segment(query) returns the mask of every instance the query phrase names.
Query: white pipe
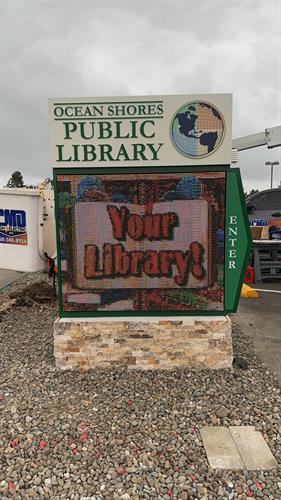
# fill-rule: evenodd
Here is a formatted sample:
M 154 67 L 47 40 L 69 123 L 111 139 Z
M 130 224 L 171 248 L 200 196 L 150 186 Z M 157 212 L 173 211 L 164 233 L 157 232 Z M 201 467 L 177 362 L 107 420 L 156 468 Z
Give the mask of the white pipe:
M 44 254 L 43 234 L 43 226 L 40 224 L 43 223 L 43 200 L 41 196 L 39 194 L 38 211 L 38 223 L 37 221 L 38 227 L 38 253 L 41 259 L 47 262 L 47 260 Z

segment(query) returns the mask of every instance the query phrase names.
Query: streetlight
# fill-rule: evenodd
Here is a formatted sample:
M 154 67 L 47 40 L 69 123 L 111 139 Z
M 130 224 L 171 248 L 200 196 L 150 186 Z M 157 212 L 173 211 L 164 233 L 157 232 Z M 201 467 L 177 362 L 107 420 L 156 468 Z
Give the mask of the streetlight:
M 273 162 L 268 161 L 264 163 L 266 164 L 264 165 L 271 165 L 271 188 L 272 190 L 273 180 L 273 166 L 275 166 L 279 165 L 279 161 L 275 161 Z

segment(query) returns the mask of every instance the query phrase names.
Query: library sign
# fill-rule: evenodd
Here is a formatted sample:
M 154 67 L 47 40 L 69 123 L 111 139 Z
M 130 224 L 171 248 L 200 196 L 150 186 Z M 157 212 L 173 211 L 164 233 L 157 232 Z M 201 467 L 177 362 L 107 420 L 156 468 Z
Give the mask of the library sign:
M 231 96 L 227 95 L 140 97 L 134 98 L 50 99 L 51 145 L 55 184 L 60 301 L 60 316 L 90 316 L 220 314 L 236 310 L 250 247 L 249 228 L 239 170 L 229 168 L 231 157 Z
M 81 166 L 81 167 L 137 166 L 200 165 L 204 159 L 204 165 L 231 164 L 232 137 L 231 130 L 231 109 L 232 103 L 231 94 L 214 94 L 214 95 L 127 97 L 71 99 L 49 99 L 49 113 L 52 165 L 59 167 Z

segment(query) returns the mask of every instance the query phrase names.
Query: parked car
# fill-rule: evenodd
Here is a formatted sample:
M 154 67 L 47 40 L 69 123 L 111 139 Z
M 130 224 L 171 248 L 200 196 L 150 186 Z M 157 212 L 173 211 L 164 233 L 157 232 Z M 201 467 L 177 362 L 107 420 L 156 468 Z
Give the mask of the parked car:
M 277 226 L 281 227 L 281 187 L 273 189 L 270 189 L 258 192 L 246 198 L 246 203 L 250 225 L 253 226 Z

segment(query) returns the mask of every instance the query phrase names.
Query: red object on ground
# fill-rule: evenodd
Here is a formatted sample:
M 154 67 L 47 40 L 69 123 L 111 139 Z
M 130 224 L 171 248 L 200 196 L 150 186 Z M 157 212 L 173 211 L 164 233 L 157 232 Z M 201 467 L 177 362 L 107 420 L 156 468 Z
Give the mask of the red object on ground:
M 39 447 L 41 449 L 45 449 L 43 448 L 47 447 L 47 442 L 42 440 L 41 442 L 40 440 Z
M 87 427 L 87 425 L 83 423 L 82 422 L 79 426 L 79 427 L 81 430 L 85 430 Z
M 88 439 L 88 434 L 84 433 L 85 434 L 80 435 L 80 441 L 87 441 Z
M 121 476 L 125 474 L 125 469 L 122 467 L 120 467 L 118 471 L 118 474 Z
M 244 280 L 245 283 L 253 283 L 254 281 L 254 268 L 250 266 L 248 266 L 245 273 Z

